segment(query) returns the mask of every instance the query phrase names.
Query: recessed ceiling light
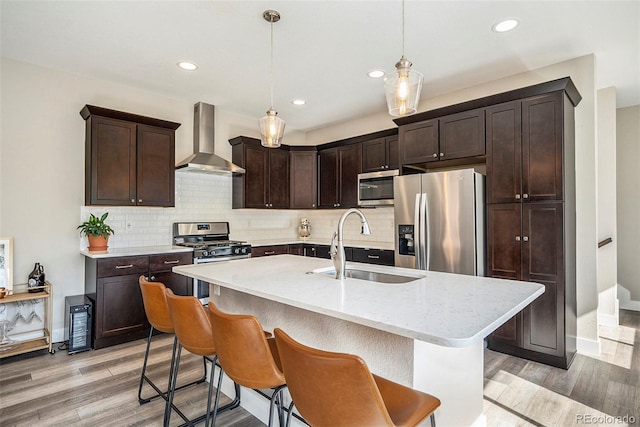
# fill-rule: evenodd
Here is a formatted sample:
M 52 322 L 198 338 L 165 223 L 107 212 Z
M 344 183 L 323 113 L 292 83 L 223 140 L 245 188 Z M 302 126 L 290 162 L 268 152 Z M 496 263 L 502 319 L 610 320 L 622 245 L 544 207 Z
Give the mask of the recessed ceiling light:
M 382 70 L 371 70 L 373 71 L 369 71 L 367 75 L 371 78 L 380 78 L 384 76 L 385 74 L 386 73 Z
M 302 99 L 295 99 L 291 101 L 291 103 L 297 106 L 301 106 L 306 104 L 306 101 Z
M 518 26 L 519 22 L 517 19 L 513 18 L 509 18 L 504 20 L 497 23 L 492 26 L 492 30 L 495 32 L 506 32 L 512 30 Z
M 195 70 L 198 68 L 196 64 L 189 62 L 183 61 L 177 63 L 177 66 L 184 70 L 191 71 Z

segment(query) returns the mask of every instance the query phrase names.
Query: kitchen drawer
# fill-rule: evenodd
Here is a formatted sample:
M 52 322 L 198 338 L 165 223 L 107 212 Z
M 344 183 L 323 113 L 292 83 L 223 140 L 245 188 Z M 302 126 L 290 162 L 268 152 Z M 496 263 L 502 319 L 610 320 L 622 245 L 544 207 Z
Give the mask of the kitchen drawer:
M 303 255 L 303 246 L 302 242 L 297 244 L 289 244 L 288 247 L 288 253 L 292 255 L 296 255 L 301 256 Z
M 124 257 L 99 259 L 97 263 L 97 278 L 137 274 L 147 274 L 149 270 L 149 256 L 132 256 L 130 257 Z
M 365 248 L 352 248 L 352 256 L 354 262 L 359 262 L 373 264 L 390 266 L 394 266 L 394 251 L 390 250 L 373 249 Z
M 320 258 L 330 259 L 330 252 L 329 254 L 330 246 L 328 245 L 320 245 L 316 244 L 315 246 L 314 244 L 315 251 L 314 256 Z M 347 252 L 347 248 L 345 248 L 345 253 Z
M 251 257 L 258 257 L 275 255 L 284 254 L 288 254 L 288 245 L 274 245 L 270 246 L 252 246 L 251 251 Z
M 169 253 L 157 255 L 151 255 L 149 258 L 149 269 L 151 273 L 171 271 L 173 267 L 178 265 L 193 264 L 193 252 L 182 252 L 180 253 Z

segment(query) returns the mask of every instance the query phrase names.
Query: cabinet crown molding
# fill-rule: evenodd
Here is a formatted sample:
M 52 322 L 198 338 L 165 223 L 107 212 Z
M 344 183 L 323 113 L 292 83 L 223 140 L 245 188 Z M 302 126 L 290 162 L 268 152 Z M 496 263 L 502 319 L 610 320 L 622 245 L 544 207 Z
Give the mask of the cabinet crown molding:
M 85 121 L 86 120 L 93 115 L 132 122 L 169 129 L 175 130 L 182 125 L 179 123 L 173 122 L 155 118 L 119 111 L 97 106 L 90 105 L 86 104 L 79 113 Z
M 530 86 L 496 94 L 460 103 L 399 118 L 392 120 L 399 126 L 414 123 L 474 109 L 487 107 L 498 104 L 539 95 L 560 91 L 564 91 L 570 100 L 574 107 L 578 105 L 582 98 L 570 77 L 562 78 Z

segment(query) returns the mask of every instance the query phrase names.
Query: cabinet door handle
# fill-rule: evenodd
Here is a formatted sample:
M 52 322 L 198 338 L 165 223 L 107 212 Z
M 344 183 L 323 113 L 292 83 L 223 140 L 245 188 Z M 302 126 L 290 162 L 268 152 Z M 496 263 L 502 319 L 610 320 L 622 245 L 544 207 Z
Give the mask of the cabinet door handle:
M 264 255 L 272 255 L 276 253 L 275 251 L 266 251 L 265 250 Z
M 131 203 L 134 204 L 135 204 L 135 199 L 131 199 Z
M 313 205 L 312 203 L 312 207 L 316 207 L 315 202 Z
M 373 255 L 367 255 L 367 258 L 372 259 L 379 259 L 380 257 L 381 256 Z
M 524 198 L 522 199 L 528 199 L 529 197 L 530 196 L 526 193 L 524 193 L 522 197 Z
M 520 241 L 521 240 L 520 236 L 516 236 L 515 239 L 516 241 Z
M 445 154 L 444 153 L 440 153 L 440 157 L 444 157 Z
M 152 282 L 156 280 L 155 276 L 150 276 L 150 281 L 152 281 Z
M 516 200 L 519 200 L 521 196 L 519 195 L 521 194 L 516 194 L 515 197 Z
M 529 239 L 528 236 L 524 236 L 523 239 L 524 242 L 528 242 Z
M 178 264 L 180 261 L 179 260 L 167 261 L 165 259 L 164 264 Z
M 117 269 L 124 269 L 133 268 L 133 264 L 128 264 L 130 265 L 118 265 L 114 267 Z
M 142 199 L 140 199 L 139 198 L 138 203 L 142 203 Z
M 433 158 L 437 158 L 438 156 L 438 154 L 437 153 L 433 153 Z

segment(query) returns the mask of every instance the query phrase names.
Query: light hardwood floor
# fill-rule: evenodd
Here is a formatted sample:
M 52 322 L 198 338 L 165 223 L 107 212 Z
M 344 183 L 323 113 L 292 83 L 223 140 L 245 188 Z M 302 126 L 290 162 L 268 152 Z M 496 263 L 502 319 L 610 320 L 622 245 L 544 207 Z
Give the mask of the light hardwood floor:
M 485 413 L 488 426 L 564 426 L 594 424 L 587 421 L 603 421 L 599 425 L 626 425 L 615 422 L 612 416 L 634 416 L 636 426 L 640 424 L 640 312 L 621 311 L 620 327 L 600 329 L 602 353 L 599 358 L 578 355 L 568 371 L 485 350 Z M 162 424 L 163 402 L 159 399 L 140 406 L 137 400 L 137 387 L 145 344 L 143 340 L 99 350 L 69 355 L 63 351 L 0 360 L 0 426 L 158 426 Z M 161 383 L 166 381 L 167 372 L 164 367 L 171 354 L 172 336 L 158 336 L 155 340 L 150 361 L 150 375 Z M 176 404 L 189 416 L 196 416 L 205 410 L 207 383 L 182 390 L 176 394 Z M 220 416 L 218 426 L 262 426 L 261 422 L 239 407 Z M 184 352 L 180 383 L 199 377 L 202 368 L 201 359 Z M 172 415 L 172 426 L 182 422 L 177 415 Z

